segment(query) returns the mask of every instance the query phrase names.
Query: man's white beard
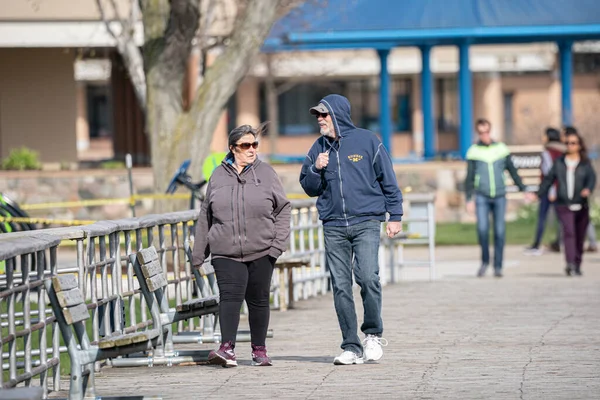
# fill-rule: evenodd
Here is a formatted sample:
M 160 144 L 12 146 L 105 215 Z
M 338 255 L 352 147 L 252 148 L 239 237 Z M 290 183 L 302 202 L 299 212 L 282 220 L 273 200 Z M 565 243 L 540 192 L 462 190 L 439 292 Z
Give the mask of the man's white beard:
M 331 132 L 327 127 L 321 127 L 320 130 L 320 134 L 327 137 L 334 137 Z

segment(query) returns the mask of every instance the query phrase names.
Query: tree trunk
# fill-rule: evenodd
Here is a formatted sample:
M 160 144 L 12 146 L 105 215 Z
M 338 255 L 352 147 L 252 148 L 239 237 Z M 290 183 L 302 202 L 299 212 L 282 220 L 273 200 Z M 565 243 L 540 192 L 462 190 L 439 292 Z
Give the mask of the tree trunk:
M 182 138 L 190 146 L 187 155 L 193 158 L 191 169 L 192 176 L 198 179 L 201 175 L 202 163 L 209 153 L 213 134 L 223 110 L 229 99 L 233 94 L 246 74 L 259 51 L 276 17 L 276 13 L 279 0 L 249 0 L 243 12 L 243 17 L 239 18 L 228 45 L 224 52 L 207 70 L 202 84 L 198 89 L 192 109 L 188 114 L 182 115 L 176 128 L 175 135 Z
M 131 60 L 127 67 L 131 75 L 138 97 L 145 93 L 145 100 L 140 99 L 140 105 L 146 105 L 146 129 L 149 137 L 156 192 L 163 193 L 180 163 L 187 158 L 193 158 L 190 174 L 198 180 L 201 176 L 202 163 L 209 153 L 212 137 L 224 107 L 249 69 L 276 18 L 280 0 L 245 0 L 239 2 L 237 21 L 223 54 L 219 56 L 213 65 L 207 68 L 188 112 L 183 111 L 182 94 L 187 62 L 190 56 L 193 39 L 199 28 L 199 0 L 139 0 L 143 19 L 145 40 L 143 48 L 143 72 L 145 76 L 145 89 L 135 77 L 141 75 L 139 70 L 141 54 L 130 36 L 128 40 L 120 41 L 117 47 L 126 62 Z M 168 211 L 171 207 L 157 207 L 156 212 Z
M 181 155 L 187 144 L 182 137 L 172 135 L 182 112 L 182 93 L 187 64 L 191 52 L 192 40 L 199 24 L 199 12 L 197 2 L 188 0 L 142 0 L 145 37 L 144 50 L 144 61 L 147 89 L 147 103 L 146 122 L 147 132 L 150 138 L 155 191 L 163 194 L 178 165 L 183 161 Z M 162 203 L 157 207 L 156 212 L 168 211 L 174 208 Z

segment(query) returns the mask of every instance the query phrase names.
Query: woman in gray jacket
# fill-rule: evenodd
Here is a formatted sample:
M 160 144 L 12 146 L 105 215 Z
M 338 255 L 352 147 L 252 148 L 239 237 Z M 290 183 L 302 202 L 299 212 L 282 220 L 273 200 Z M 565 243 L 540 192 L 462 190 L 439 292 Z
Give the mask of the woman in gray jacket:
M 208 183 L 206 196 L 197 223 L 193 253 L 193 266 L 200 267 L 209 255 L 216 274 L 220 294 L 219 313 L 222 341 L 219 349 L 210 353 L 209 362 L 227 367 L 238 366 L 234 350 L 242 303 L 245 298 L 248 306 L 253 365 L 266 366 L 272 363 L 267 354 L 265 343 L 270 315 L 270 286 L 275 261 L 286 248 L 290 230 L 291 203 L 286 196 L 279 178 L 271 166 L 260 161 L 257 157 L 259 131 L 246 124 L 230 131 L 228 142 L 230 151 L 220 166 L 215 169 Z

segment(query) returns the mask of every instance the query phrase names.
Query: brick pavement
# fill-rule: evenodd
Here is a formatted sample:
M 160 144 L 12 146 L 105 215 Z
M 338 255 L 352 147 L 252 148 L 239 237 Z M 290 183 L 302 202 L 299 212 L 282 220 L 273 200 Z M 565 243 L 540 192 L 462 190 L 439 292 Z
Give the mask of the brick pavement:
M 97 376 L 98 393 L 104 395 L 160 395 L 168 399 L 362 399 L 600 399 L 600 255 L 588 255 L 583 267 L 584 278 L 566 278 L 562 271 L 563 259 L 554 254 L 525 258 L 520 247 L 507 248 L 505 279 L 475 279 L 477 249 L 472 247 L 438 249 L 438 280 L 433 283 L 419 280 L 427 276 L 426 270 L 406 268 L 404 282 L 385 287 L 383 313 L 385 328 L 384 336 L 390 342 L 380 363 L 350 366 L 334 366 L 331 359 L 339 353 L 340 336 L 331 296 L 298 302 L 296 309 L 283 313 L 273 311 L 271 324 L 276 336 L 267 342 L 275 365 L 269 368 L 250 367 L 249 343 L 238 343 L 239 368 L 229 369 L 210 366 L 105 368 Z M 407 258 L 423 256 L 423 249 L 406 251 Z M 204 344 L 195 348 L 211 348 Z

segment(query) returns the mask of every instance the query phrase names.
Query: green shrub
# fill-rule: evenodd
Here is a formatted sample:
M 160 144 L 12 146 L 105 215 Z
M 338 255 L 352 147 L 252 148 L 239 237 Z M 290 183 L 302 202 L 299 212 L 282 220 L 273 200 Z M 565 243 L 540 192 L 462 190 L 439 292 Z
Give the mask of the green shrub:
M 9 156 L 5 158 L 2 162 L 2 169 L 9 170 L 36 170 L 41 169 L 41 165 L 39 161 L 39 153 L 33 150 L 26 147 L 23 147 L 11 150 Z
M 125 169 L 126 167 L 124 162 L 114 160 L 116 161 L 106 161 L 101 164 L 101 168 L 104 169 Z

